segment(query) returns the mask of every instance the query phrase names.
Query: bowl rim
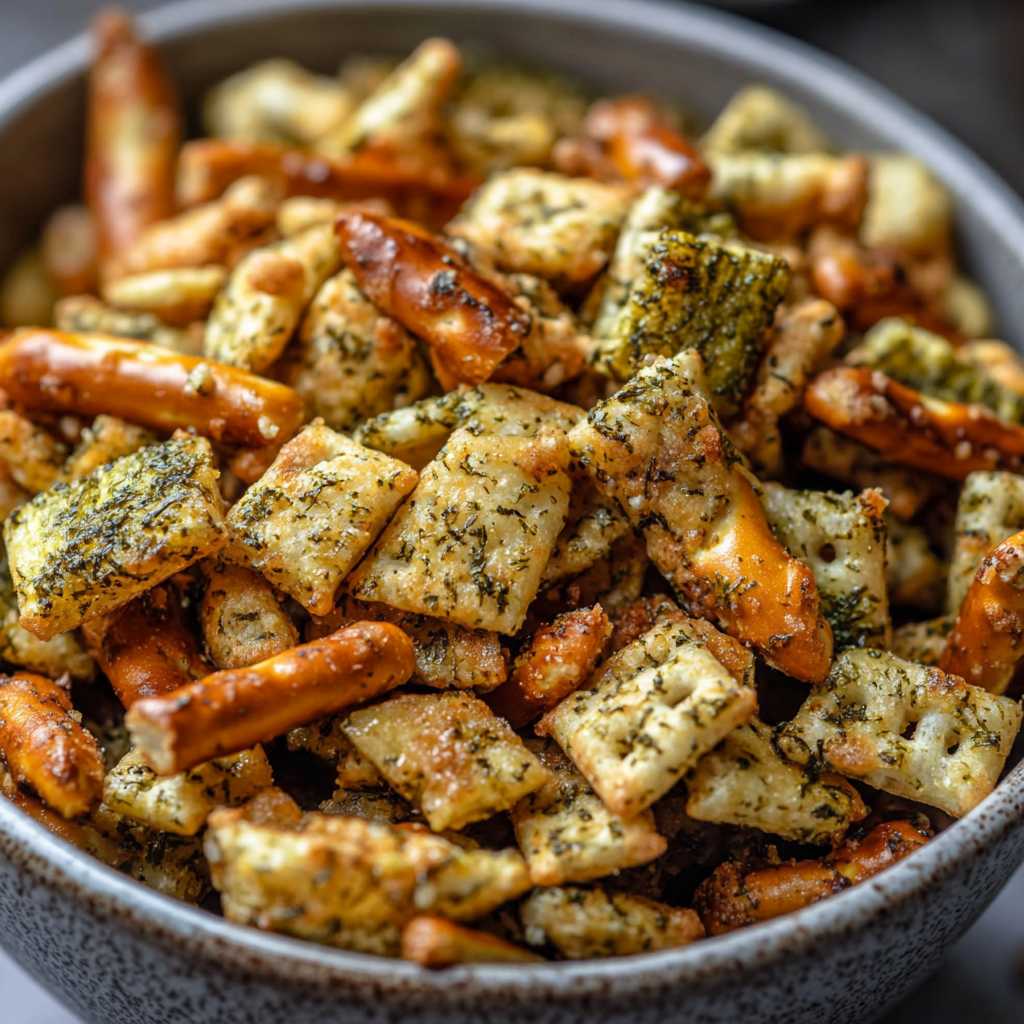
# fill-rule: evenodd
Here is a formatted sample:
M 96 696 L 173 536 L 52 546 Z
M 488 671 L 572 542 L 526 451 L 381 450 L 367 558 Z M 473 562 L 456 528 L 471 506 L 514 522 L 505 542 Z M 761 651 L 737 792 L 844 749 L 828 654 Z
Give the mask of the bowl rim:
M 980 805 L 921 849 L 864 884 L 794 913 L 684 947 L 626 957 L 523 965 L 473 964 L 433 972 L 410 962 L 338 949 L 234 924 L 145 887 L 62 840 L 8 802 L 0 798 L 0 847 L 7 846 L 17 867 L 68 899 L 92 907 L 164 942 L 178 945 L 206 941 L 215 947 L 221 962 L 251 968 L 255 956 L 262 970 L 294 981 L 357 980 L 386 988 L 415 986 L 421 993 L 441 995 L 459 981 L 518 990 L 538 998 L 578 993 L 583 987 L 615 981 L 617 996 L 643 990 L 653 976 L 697 982 L 721 975 L 739 964 L 752 969 L 849 933 L 953 875 L 964 863 L 1024 825 L 1024 761 L 1020 762 Z M 956 139 L 880 85 L 832 57 L 774 31 L 723 11 L 656 0 L 184 0 L 149 11 L 139 18 L 148 36 L 160 45 L 219 26 L 319 10 L 492 10 L 527 19 L 574 20 L 638 37 L 685 43 L 744 65 L 754 80 L 760 72 L 782 83 L 813 90 L 842 110 L 855 94 L 862 116 L 923 160 L 957 193 L 968 194 L 975 217 L 987 222 L 1024 257 L 1024 204 L 1000 177 Z M 89 61 L 89 39 L 82 33 L 0 80 L 0 130 L 33 101 L 83 73 Z

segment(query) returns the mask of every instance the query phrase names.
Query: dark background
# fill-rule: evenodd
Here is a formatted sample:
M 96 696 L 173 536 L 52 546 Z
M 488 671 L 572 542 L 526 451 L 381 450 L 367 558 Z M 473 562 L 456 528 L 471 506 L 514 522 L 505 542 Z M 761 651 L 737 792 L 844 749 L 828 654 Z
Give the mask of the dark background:
M 769 0 L 723 1 L 715 6 L 733 6 L 746 16 L 823 49 L 868 74 L 935 119 L 988 161 L 1018 192 L 1024 194 L 1024 0 L 792 0 L 774 3 Z M 930 1024 L 1017 1024 L 1024 1022 L 1024 871 L 946 959 L 934 977 L 886 1020 L 885 1024 L 926 1021 Z M 79 31 L 99 4 L 96 0 L 0 0 L 0 76 Z M 0 1024 L 72 1024 L 72 1018 L 50 1000 L 0 953 Z M 153 0 L 121 0 L 122 6 L 141 11 L 157 5 Z

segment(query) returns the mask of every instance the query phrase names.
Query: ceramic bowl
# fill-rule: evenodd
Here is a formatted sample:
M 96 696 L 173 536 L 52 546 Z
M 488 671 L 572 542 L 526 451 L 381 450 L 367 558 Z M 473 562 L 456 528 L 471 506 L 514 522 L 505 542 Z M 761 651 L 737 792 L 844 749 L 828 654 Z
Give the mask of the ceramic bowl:
M 677 950 L 614 960 L 522 966 L 469 966 L 438 972 L 244 929 L 151 892 L 53 837 L 0 799 L 0 944 L 69 1007 L 96 1024 L 335 1024 L 343 1022 L 633 1022 L 842 1022 L 869 1019 L 920 981 L 990 902 L 1024 857 L 1024 764 L 1013 770 L 981 806 L 911 857 L 860 886 L 790 916 Z M 906 149 L 925 160 L 957 195 L 959 242 L 967 266 L 992 295 L 1004 336 L 1024 343 L 1024 208 L 999 179 L 951 138 L 882 89 L 821 54 L 727 15 L 693 7 L 621 0 L 363 0 L 204 0 L 164 8 L 143 19 L 147 30 L 163 47 L 187 99 L 193 102 L 206 86 L 258 59 L 282 54 L 329 73 L 345 51 L 406 52 L 430 33 L 483 42 L 617 90 L 642 88 L 677 97 L 709 118 L 744 83 L 755 80 L 776 84 L 808 108 L 833 137 L 849 149 Z M 79 37 L 0 83 L 0 265 L 36 231 L 47 210 L 76 193 L 88 44 Z

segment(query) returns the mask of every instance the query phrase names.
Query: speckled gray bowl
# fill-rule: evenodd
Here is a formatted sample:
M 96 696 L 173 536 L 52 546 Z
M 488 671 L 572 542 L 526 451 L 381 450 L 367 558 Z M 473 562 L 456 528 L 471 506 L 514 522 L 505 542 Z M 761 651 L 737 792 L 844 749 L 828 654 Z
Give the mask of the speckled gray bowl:
M 98 1024 L 324 1024 L 341 1021 L 650 1022 L 842 1022 L 869 1019 L 917 983 L 986 907 L 1024 857 L 1024 765 L 1017 767 L 983 805 L 913 856 L 860 887 L 788 917 L 683 949 L 619 960 L 521 967 L 477 966 L 430 974 L 411 965 L 337 951 L 247 930 L 159 896 L 68 847 L 0 799 L 0 944 L 72 1009 Z M 328 71 L 343 51 L 406 51 L 429 33 L 478 40 L 617 88 L 646 88 L 678 96 L 709 116 L 745 81 L 771 81 L 808 106 L 837 140 L 852 148 L 905 148 L 924 158 L 958 194 L 960 241 L 967 264 L 992 294 L 1004 333 L 1024 343 L 1024 208 L 999 179 L 940 130 L 878 87 L 808 49 L 729 17 L 694 8 L 612 0 L 455 0 L 444 2 L 347 2 L 335 0 L 210 0 L 166 8 L 145 19 L 148 30 L 162 42 L 187 97 L 194 99 L 203 87 L 258 58 L 284 54 Z M 48 208 L 76 191 L 86 44 L 78 38 L 0 84 L 0 264 L 35 230 Z

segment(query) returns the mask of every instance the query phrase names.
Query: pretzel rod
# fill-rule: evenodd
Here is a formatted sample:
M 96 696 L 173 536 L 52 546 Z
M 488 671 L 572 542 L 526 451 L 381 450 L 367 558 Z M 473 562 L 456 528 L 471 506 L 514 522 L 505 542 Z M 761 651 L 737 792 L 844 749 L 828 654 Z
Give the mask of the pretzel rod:
M 924 470 L 960 481 L 974 471 L 1000 469 L 1024 474 L 1024 427 L 1001 419 L 983 407 L 943 401 L 928 397 L 868 367 L 838 367 L 821 373 L 808 387 L 804 404 L 809 414 L 829 427 L 877 451 L 891 462 Z
M 89 80 L 88 117 L 85 166 L 85 195 L 95 216 L 101 257 L 114 255 L 137 239 L 148 225 L 171 216 L 175 210 L 174 188 L 176 159 L 181 136 L 181 122 L 176 94 L 156 50 L 138 41 L 132 20 L 124 13 L 112 10 L 101 13 L 94 22 L 93 35 L 97 53 Z
M 118 698 L 126 709 L 139 699 L 169 693 L 213 671 L 203 658 L 196 640 L 184 620 L 180 600 L 173 585 L 163 583 L 111 613 L 85 624 L 83 630 L 91 652 L 108 678 Z
M 1024 530 L 1002 543 L 983 559 L 948 637 L 938 665 L 946 673 L 961 676 L 969 683 L 996 694 L 1002 694 L 1008 686 L 1024 650 Z
M 134 745 L 160 775 L 169 775 L 192 768 L 211 759 L 244 750 L 282 734 L 292 728 L 365 701 L 405 682 L 413 673 L 416 658 L 411 640 L 396 625 L 380 622 L 361 622 L 345 627 L 325 639 L 300 646 L 247 668 L 220 671 L 190 684 L 172 694 L 138 700 L 125 717 Z
M 361 150 L 341 160 L 334 160 L 309 151 L 270 144 L 255 144 L 219 139 L 204 139 L 187 143 L 181 150 L 178 169 L 178 197 L 182 206 L 188 207 L 218 198 L 233 182 L 250 174 L 269 179 L 289 197 L 304 196 L 344 201 L 386 197 L 402 213 L 421 218 L 439 226 L 447 222 L 480 183 L 477 179 L 452 174 L 444 168 L 426 169 L 422 162 L 404 163 L 398 158 L 370 149 Z
M 242 370 L 170 351 L 148 343 L 88 333 L 76 334 L 31 328 L 16 330 L 0 348 L 0 386 L 12 400 L 28 408 L 88 416 L 108 414 L 158 430 L 192 429 L 209 438 L 228 444 L 261 447 L 287 440 L 299 426 L 303 416 L 301 399 L 292 389 Z
M 475 385 L 487 380 L 505 357 L 521 345 L 531 331 L 531 317 L 514 303 L 511 297 L 466 265 L 464 259 L 417 224 L 367 213 L 344 215 L 337 220 L 337 231 L 345 261 L 368 298 L 388 315 L 425 340 L 430 347 L 435 370 L 445 390 L 452 390 L 459 384 Z
M 35 674 L 21 672 L 9 677 L 0 677 L 0 753 L 16 783 L 29 785 L 48 805 L 66 818 L 74 818 L 88 813 L 100 804 L 104 774 L 103 759 L 95 738 L 82 726 L 73 712 L 68 692 L 61 684 Z

